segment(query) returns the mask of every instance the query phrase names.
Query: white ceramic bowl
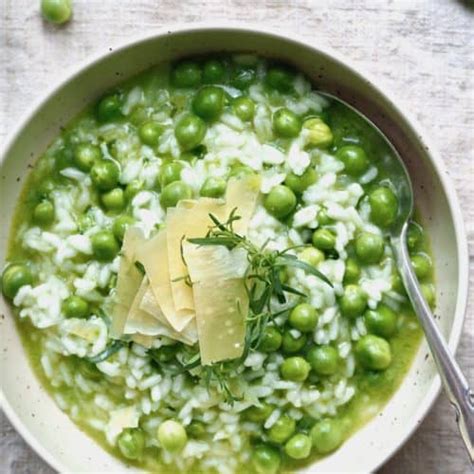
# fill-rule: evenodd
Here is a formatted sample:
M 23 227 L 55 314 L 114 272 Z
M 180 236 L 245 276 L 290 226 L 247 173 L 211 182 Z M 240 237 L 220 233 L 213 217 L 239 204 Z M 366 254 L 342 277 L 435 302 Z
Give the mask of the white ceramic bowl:
M 4 260 L 8 233 L 14 206 L 30 164 L 36 160 L 64 124 L 108 88 L 156 63 L 187 55 L 217 51 L 251 51 L 292 63 L 307 74 L 318 88 L 339 96 L 358 108 L 374 121 L 387 135 L 403 157 L 410 171 L 416 194 L 416 199 L 431 237 L 437 272 L 437 293 L 439 322 L 452 350 L 457 346 L 462 328 L 467 292 L 468 270 L 467 245 L 459 207 L 452 184 L 448 180 L 441 159 L 411 119 L 373 82 L 337 54 L 320 45 L 311 45 L 306 41 L 248 27 L 211 27 L 202 25 L 172 28 L 129 42 L 122 46 L 100 54 L 78 67 L 36 104 L 10 135 L 1 160 L 0 261 Z M 25 356 L 8 305 L 1 301 L 0 342 L 1 405 L 11 422 L 31 446 L 54 468 L 63 472 L 130 472 L 120 461 L 111 456 L 84 434 L 61 412 L 36 379 Z M 440 388 L 440 382 L 424 342 L 409 373 L 400 388 L 382 412 L 352 437 L 335 453 L 310 468 L 306 472 L 368 472 L 374 470 L 396 451 L 419 424 L 431 406 Z

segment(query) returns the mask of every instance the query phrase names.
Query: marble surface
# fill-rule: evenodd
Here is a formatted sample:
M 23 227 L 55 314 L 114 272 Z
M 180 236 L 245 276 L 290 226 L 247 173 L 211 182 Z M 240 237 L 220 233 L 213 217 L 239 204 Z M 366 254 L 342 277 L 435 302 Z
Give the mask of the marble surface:
M 39 14 L 39 0 L 0 0 L 0 141 L 4 138 L 20 116 L 45 88 L 54 83 L 59 72 L 96 52 L 134 35 L 178 21 L 186 22 L 211 21 L 215 24 L 228 20 L 255 23 L 296 32 L 309 39 L 329 45 L 365 68 L 390 87 L 417 117 L 441 152 L 458 192 L 470 243 L 471 281 L 474 277 L 474 37 L 474 2 L 457 0 L 264 0 L 190 0 L 186 2 L 171 0 L 74 0 L 74 18 L 68 25 L 59 28 L 44 23 Z M 380 471 L 385 474 L 412 473 L 467 473 L 471 469 L 457 433 L 451 408 L 441 396 L 420 428 L 400 450 Z M 0 412 L 0 474 L 22 473 L 49 474 L 53 472 L 25 443 Z M 458 353 L 459 362 L 473 385 L 474 381 L 474 294 L 471 290 L 467 319 Z

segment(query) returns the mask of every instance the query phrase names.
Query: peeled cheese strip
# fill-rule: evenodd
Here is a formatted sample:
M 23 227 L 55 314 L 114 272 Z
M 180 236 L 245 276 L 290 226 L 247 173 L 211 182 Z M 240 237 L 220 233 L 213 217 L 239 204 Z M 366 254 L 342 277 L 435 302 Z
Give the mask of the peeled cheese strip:
M 239 358 L 243 353 L 245 341 L 245 322 L 248 310 L 248 296 L 242 279 L 229 279 L 203 283 L 197 283 L 194 287 L 194 294 L 196 310 L 196 318 L 199 340 L 201 363 L 206 365 L 225 360 Z
M 244 282 L 244 278 L 248 265 L 246 250 L 238 248 L 230 250 L 222 246 L 199 246 L 186 241 L 183 245 L 183 253 L 189 269 L 189 274 L 193 284 L 194 302 L 202 365 L 207 365 L 219 361 L 241 357 L 245 342 L 245 323 L 248 311 L 248 297 Z
M 180 332 L 175 331 L 171 326 L 161 311 L 153 292 L 150 287 L 145 293 L 140 304 L 140 309 L 146 312 L 158 320 L 163 328 L 161 334 L 175 340 L 180 341 L 186 344 L 191 345 L 195 344 L 198 340 L 195 320 L 191 320 L 185 328 Z
M 247 253 L 245 249 L 237 248 L 230 250 L 223 246 L 201 246 L 187 242 L 183 242 L 183 255 L 188 267 L 189 275 L 193 284 L 201 282 L 204 283 L 221 279 L 223 280 L 237 278 L 244 278 L 248 266 Z
M 226 207 L 221 200 L 205 198 L 201 198 L 191 207 L 186 206 L 173 208 L 169 209 L 166 221 L 166 230 L 170 281 L 174 305 L 177 311 L 184 310 L 194 312 L 194 304 L 192 288 L 185 280 L 188 270 L 182 258 L 181 251 L 181 245 L 184 238 L 202 237 L 206 235 L 212 223 L 209 214 L 211 213 L 221 218 L 225 216 Z
M 178 340 L 186 344 L 191 345 L 197 341 L 197 334 L 195 340 L 191 340 L 173 330 L 169 325 L 164 316 L 159 309 L 153 294 L 149 286 L 148 278 L 144 276 L 131 308 L 124 328 L 124 334 L 129 335 L 129 334 L 150 337 L 154 340 L 156 336 L 165 336 L 172 339 Z M 143 309 L 141 305 L 146 294 L 149 294 L 153 300 L 151 308 L 153 313 Z M 160 314 L 160 319 L 156 318 L 154 314 Z M 141 339 L 143 343 L 147 340 Z
M 236 214 L 241 218 L 233 223 L 233 229 L 237 234 L 245 235 L 251 218 L 254 213 L 259 193 L 261 180 L 258 175 L 251 175 L 240 178 L 234 178 L 229 180 L 226 192 L 226 202 L 227 218 L 233 209 L 237 208 Z
M 116 302 L 113 311 L 110 334 L 114 338 L 119 338 L 123 335 L 123 331 L 130 308 L 142 281 L 143 276 L 139 269 L 135 266 L 135 258 L 136 250 L 144 243 L 144 236 L 140 229 L 133 227 L 128 227 L 125 232 L 121 252 L 119 270 L 117 278 L 116 295 Z
M 139 334 L 134 334 L 131 336 L 131 340 L 136 343 L 141 345 L 148 349 L 152 347 L 154 339 L 156 338 L 152 336 L 146 336 Z
M 167 240 L 166 231 L 162 231 L 144 244 L 138 252 L 137 257 L 144 267 L 157 302 L 163 314 L 173 329 L 179 332 L 194 318 L 194 310 L 177 310 L 175 307 L 171 287 L 168 259 Z
M 141 334 L 145 336 L 153 336 L 162 335 L 162 330 L 163 324 L 151 315 L 140 308 L 140 304 L 145 293 L 149 286 L 147 277 L 143 277 L 142 282 L 133 302 L 128 315 L 124 328 L 124 334 Z

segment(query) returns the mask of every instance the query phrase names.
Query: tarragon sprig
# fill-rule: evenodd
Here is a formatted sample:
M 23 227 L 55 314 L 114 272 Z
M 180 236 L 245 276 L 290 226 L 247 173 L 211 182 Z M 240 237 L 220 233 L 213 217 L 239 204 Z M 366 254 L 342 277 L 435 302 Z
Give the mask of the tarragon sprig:
M 268 324 L 277 316 L 292 309 L 288 308 L 275 312 L 272 307 L 272 302 L 275 298 L 282 305 L 287 302 L 287 294 L 307 297 L 304 293 L 286 283 L 282 278 L 282 270 L 289 267 L 301 269 L 317 277 L 332 287 L 331 283 L 328 278 L 314 267 L 300 260 L 294 255 L 290 251 L 302 246 L 291 247 L 281 251 L 267 250 L 267 243 L 258 247 L 245 236 L 238 234 L 234 229 L 234 223 L 240 219 L 234 208 L 225 222 L 221 222 L 214 214 L 208 214 L 213 223 L 205 237 L 188 239 L 189 242 L 200 246 L 223 246 L 229 249 L 242 248 L 246 250 L 249 265 L 245 277 L 245 285 L 249 300 L 249 312 L 247 316 L 246 334 L 244 352 L 239 361 L 244 360 L 250 351 L 255 350 L 259 345 Z M 234 365 L 236 361 L 230 361 L 219 364 L 219 368 L 210 365 L 206 368 L 219 383 L 220 387 L 225 387 L 224 394 L 228 399 L 231 394 L 225 381 L 226 369 L 226 363 Z M 193 363 L 193 367 L 198 366 L 200 362 L 197 358 Z

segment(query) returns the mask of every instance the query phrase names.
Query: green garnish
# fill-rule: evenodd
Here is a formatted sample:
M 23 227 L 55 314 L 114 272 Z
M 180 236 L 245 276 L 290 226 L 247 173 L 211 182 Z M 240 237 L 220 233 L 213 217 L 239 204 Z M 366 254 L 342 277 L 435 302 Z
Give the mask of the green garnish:
M 117 352 L 123 347 L 125 347 L 128 343 L 124 341 L 118 340 L 113 340 L 104 350 L 95 356 L 87 357 L 84 359 L 90 362 L 96 364 L 103 361 L 107 359 Z
M 247 356 L 251 351 L 257 349 L 268 324 L 277 316 L 292 309 L 286 308 L 277 312 L 271 307 L 275 297 L 279 304 L 286 304 L 288 293 L 303 297 L 307 296 L 300 291 L 288 285 L 281 280 L 281 271 L 288 267 L 299 268 L 319 278 L 331 287 L 332 285 L 325 275 L 312 266 L 300 260 L 294 255 L 289 252 L 297 247 L 291 247 L 281 251 L 274 251 L 266 250 L 266 245 L 258 247 L 244 236 L 240 235 L 233 230 L 233 223 L 240 219 L 234 208 L 226 222 L 222 222 L 212 214 L 208 214 L 214 225 L 210 228 L 206 236 L 202 238 L 189 238 L 188 242 L 201 246 L 224 246 L 230 250 L 240 247 L 246 250 L 249 264 L 245 277 L 245 284 L 249 299 L 249 313 L 247 317 L 247 325 L 244 352 L 239 359 L 206 366 L 201 365 L 199 353 L 195 354 L 180 368 L 180 372 L 186 372 L 201 367 L 202 375 L 208 386 L 214 381 L 228 403 L 233 403 L 237 398 L 230 388 L 228 379 L 232 372 Z

